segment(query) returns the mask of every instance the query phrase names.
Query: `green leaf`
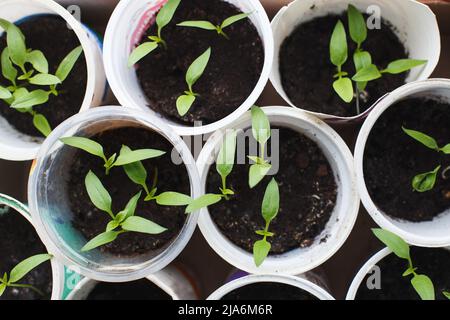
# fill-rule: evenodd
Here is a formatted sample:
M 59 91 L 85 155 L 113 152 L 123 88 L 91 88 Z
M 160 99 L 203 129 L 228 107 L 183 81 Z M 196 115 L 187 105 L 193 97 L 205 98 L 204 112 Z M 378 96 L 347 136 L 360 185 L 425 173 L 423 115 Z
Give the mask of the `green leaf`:
M 361 12 L 357 8 L 350 4 L 348 7 L 348 18 L 350 35 L 353 41 L 360 47 L 363 42 L 367 39 L 367 28 L 365 19 Z
M 250 166 L 249 173 L 249 188 L 253 188 L 259 184 L 271 169 L 271 165 L 269 164 L 254 164 Z
M 226 134 L 221 148 L 218 155 L 216 162 L 216 169 L 219 174 L 222 178 L 225 178 L 231 173 L 234 166 L 236 150 L 237 131 L 233 130 Z
M 267 142 L 271 135 L 271 129 L 270 122 L 267 116 L 262 109 L 256 106 L 251 107 L 252 123 L 252 132 L 255 139 L 259 144 L 263 145 Z
M 13 24 L 8 22 L 9 24 L 7 30 L 7 44 L 11 60 L 17 65 L 23 69 L 26 61 L 27 52 L 24 35 L 23 34 L 18 27 Z M 6 21 L 3 18 L 2 21 Z
M 89 171 L 85 179 L 85 183 L 86 189 L 91 200 L 94 205 L 99 209 L 108 213 L 112 216 L 112 211 L 111 207 L 112 205 L 112 201 L 111 197 L 97 176 L 91 171 Z
M 60 84 L 61 82 L 61 80 L 57 77 L 53 75 L 49 74 L 38 74 L 29 79 L 30 84 L 46 86 L 49 85 L 53 85 Z
M 5 291 L 7 287 L 8 286 L 4 283 L 0 284 L 0 297 L 2 296 Z
M 257 267 L 261 266 L 264 261 L 267 257 L 269 253 L 271 248 L 271 244 L 265 240 L 259 240 L 254 243 L 253 250 L 254 262 Z
M 377 67 L 373 64 L 369 65 L 369 66 L 362 69 L 355 74 L 352 78 L 353 81 L 358 82 L 367 82 L 372 81 L 378 79 L 382 77 L 382 75 Z
M 248 17 L 251 13 L 243 13 L 239 14 L 229 17 L 222 22 L 221 27 L 222 29 L 227 27 L 235 23 Z
M 273 237 L 275 234 L 271 232 L 263 230 L 257 230 L 255 233 L 262 236 L 269 237 Z
M 330 59 L 334 66 L 340 67 L 347 61 L 348 57 L 348 50 L 346 32 L 342 21 L 338 21 L 333 32 L 330 42 Z
M 48 74 L 49 70 L 49 67 L 48 62 L 42 51 L 36 50 L 30 51 L 32 52 L 27 53 L 27 57 L 26 61 L 32 64 L 34 69 L 40 73 L 44 74 Z
M 445 154 L 450 154 L 450 144 L 445 145 L 444 147 L 440 148 L 440 151 L 444 153 Z
M 132 216 L 128 218 L 121 224 L 121 225 L 124 230 L 148 234 L 159 234 L 164 232 L 168 230 L 167 229 L 151 221 L 141 217 L 137 216 Z
M 375 236 L 382 242 L 396 255 L 400 258 L 405 259 L 409 261 L 410 259 L 410 248 L 408 244 L 401 238 L 395 234 L 389 231 L 382 229 L 372 229 Z
M 190 203 L 186 209 L 186 213 L 191 213 L 198 210 L 220 202 L 222 200 L 222 196 L 221 195 L 211 194 L 206 194 L 194 200 Z
M 157 48 L 158 46 L 159 45 L 155 42 L 145 42 L 134 49 L 130 55 L 128 61 L 128 67 L 132 67 L 134 65 Z
M 128 164 L 123 167 L 125 172 L 130 179 L 131 180 L 135 183 L 144 187 L 145 186 L 146 188 L 147 172 L 141 161 L 139 161 L 129 164 Z
M 69 146 L 77 148 L 99 157 L 105 160 L 106 162 L 106 159 L 102 145 L 88 138 L 83 137 L 79 137 L 73 136 L 75 137 L 68 137 L 60 138 L 60 141 L 65 144 Z
M 402 130 L 409 136 L 422 144 L 427 147 L 434 150 L 438 150 L 439 148 L 438 144 L 436 140 L 430 136 L 418 131 L 408 129 L 402 126 Z
M 266 223 L 270 223 L 277 215 L 279 210 L 279 204 L 280 200 L 279 189 L 278 185 L 275 179 L 272 179 L 268 185 L 266 189 L 262 204 L 262 215 L 266 222 Z
M 129 217 L 133 216 L 135 213 L 138 202 L 141 196 L 142 192 L 139 192 L 129 200 L 129 201 L 125 207 L 124 210 L 121 211 L 122 214 L 124 214 L 124 219 L 126 219 Z
M 26 92 L 24 91 L 19 97 L 15 99 L 11 105 L 11 108 L 20 109 L 30 108 L 37 105 L 43 104 L 47 102 L 49 98 L 49 93 L 43 90 L 37 90 L 30 92 Z
M 89 251 L 103 245 L 113 242 L 117 238 L 120 233 L 123 233 L 120 231 L 108 231 L 103 233 L 102 233 L 95 237 L 91 240 L 83 247 L 81 249 L 82 253 L 83 252 Z
M 435 300 L 435 293 L 434 286 L 431 280 L 428 276 L 424 275 L 416 275 L 411 279 L 411 283 L 414 288 L 419 295 L 422 300 Z
M 166 152 L 154 149 L 146 149 L 132 150 L 128 148 L 122 148 L 119 156 L 114 164 L 114 166 L 122 166 L 139 161 L 141 161 L 154 158 L 159 157 L 165 154 Z
M 435 185 L 437 179 L 437 175 L 441 167 L 442 166 L 438 166 L 435 170 L 415 176 L 412 181 L 412 186 L 414 190 L 421 193 L 429 191 L 433 189 Z
M 177 26 L 188 27 L 193 27 L 208 30 L 216 30 L 216 26 L 210 22 L 208 21 L 195 20 L 193 21 L 185 21 L 178 24 L 177 25 Z
M 450 292 L 444 291 L 443 294 L 446 298 L 450 300 Z
M 1 58 L 1 62 L 2 72 L 3 76 L 14 84 L 16 83 L 15 79 L 16 80 L 18 72 L 17 71 L 14 67 L 10 59 L 9 51 L 7 47 L 2 51 Z
M 177 8 L 179 5 L 181 0 L 169 0 L 161 9 L 157 15 L 156 20 L 157 25 L 160 33 L 161 30 L 168 24 L 169 24 L 173 17 Z
M 74 67 L 77 61 L 81 55 L 83 51 L 83 49 L 81 45 L 71 51 L 61 62 L 58 67 L 56 71 L 55 76 L 60 79 L 61 82 L 65 81 L 68 76 Z
M 50 125 L 48 121 L 44 115 L 36 113 L 33 117 L 33 124 L 38 131 L 46 137 L 49 136 L 52 130 Z
M 404 59 L 401 59 L 391 62 L 387 67 L 387 68 L 382 71 L 384 73 L 397 74 L 405 72 L 413 68 L 427 63 L 427 60 Z
M 120 222 L 116 220 L 111 220 L 108 224 L 107 223 L 106 232 L 112 231 L 118 227 L 120 226 Z M 122 218 L 125 215 L 121 215 Z
M 52 259 L 52 255 L 46 254 L 40 254 L 28 258 L 24 260 L 18 264 L 12 269 L 10 273 L 9 284 L 18 282 L 19 281 L 24 277 L 32 270 L 43 263 L 51 259 Z
M 361 52 L 356 52 L 353 57 L 356 70 L 359 71 L 372 65 L 372 58 L 369 52 L 365 51 L 359 51 Z
M 347 77 L 343 77 L 343 78 L 338 79 L 333 83 L 333 87 L 335 91 L 340 97 L 341 99 L 347 103 L 349 103 L 353 100 L 354 94 L 352 81 L 348 78 Z
M 191 204 L 193 200 L 190 196 L 176 192 L 164 192 L 157 196 L 156 199 L 157 204 L 165 206 L 183 206 Z
M 204 72 L 208 64 L 211 54 L 211 48 L 208 48 L 205 52 L 198 57 L 190 66 L 187 71 L 186 76 L 186 82 L 189 87 L 189 89 L 192 93 L 192 87 L 198 80 L 202 75 Z
M 414 274 L 414 272 L 418 269 L 416 268 L 409 267 L 402 275 L 404 277 L 406 277 L 412 274 Z
M 177 99 L 176 104 L 177 109 L 180 116 L 182 116 L 186 115 L 188 111 L 189 111 L 196 99 L 196 98 L 194 95 L 190 94 L 186 95 L 182 95 Z
M 8 90 L 5 88 L 1 86 L 0 87 L 0 99 L 9 99 L 13 97 L 9 90 Z

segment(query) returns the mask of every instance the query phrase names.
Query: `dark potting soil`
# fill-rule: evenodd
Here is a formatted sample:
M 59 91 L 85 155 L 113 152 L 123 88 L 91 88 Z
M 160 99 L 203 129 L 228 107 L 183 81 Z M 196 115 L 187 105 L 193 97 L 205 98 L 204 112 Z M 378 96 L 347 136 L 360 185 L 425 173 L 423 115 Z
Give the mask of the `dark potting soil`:
M 236 7 L 222 0 L 182 0 L 170 24 L 162 30 L 162 35 L 168 46 L 167 50 L 158 48 L 138 63 L 137 74 L 142 88 L 148 99 L 150 108 L 170 119 L 179 123 L 192 124 L 196 121 L 201 121 L 205 124 L 212 123 L 225 117 L 237 109 L 247 98 L 253 90 L 260 77 L 264 61 L 264 51 L 262 41 L 255 27 L 249 19 L 242 20 L 224 29 L 230 40 L 213 31 L 175 26 L 179 23 L 188 20 L 207 20 L 215 24 L 219 24 L 228 17 L 241 13 Z M 200 95 L 188 113 L 183 117 L 179 116 L 176 106 L 176 99 L 188 89 L 185 80 L 186 72 L 191 63 L 210 47 L 212 48 L 211 58 L 204 73 L 193 88 L 195 93 Z M 152 25 L 143 37 L 142 42 L 148 41 L 148 36 L 157 34 L 156 25 Z
M 49 73 L 54 74 L 60 63 L 68 53 L 80 45 L 80 43 L 75 33 L 67 28 L 67 23 L 62 18 L 52 15 L 31 17 L 18 25 L 22 31 L 26 38 L 26 46 L 35 50 L 42 50 L 49 63 Z M 49 122 L 52 129 L 69 117 L 79 112 L 81 106 L 84 98 L 87 82 L 87 69 L 84 55 L 82 54 L 78 60 L 73 70 L 64 82 L 57 86 L 58 96 L 50 95 L 49 102 L 32 108 L 37 112 L 43 114 Z M 9 123 L 19 131 L 30 136 L 42 137 L 42 135 L 33 125 L 32 116 L 27 113 L 22 113 L 10 108 L 3 100 L 0 100 L 0 115 L 6 119 Z M 43 89 L 47 90 L 49 86 L 33 86 L 27 85 L 27 89 L 30 91 L 38 89 Z M 6 45 L 6 33 L 0 39 L 0 49 L 2 52 Z M 0 74 L 0 85 L 6 86 L 10 85 L 9 81 L 4 78 Z
M 17 212 L 10 208 L 7 212 L 0 215 L 0 272 L 2 275 L 6 272 L 9 274 L 12 269 L 20 262 L 34 255 L 46 253 L 47 251 L 45 247 L 40 240 L 36 232 L 29 222 Z M 52 272 L 50 262 L 46 262 L 31 271 L 21 280 L 17 283 L 31 285 L 44 292 L 44 297 L 32 290 L 27 288 L 16 288 L 8 287 L 4 293 L 0 298 L 0 300 L 29 300 L 50 299 L 52 290 Z M 3 212 L 3 206 L 0 207 Z
M 269 239 L 272 245 L 271 254 L 281 254 L 297 248 L 309 247 L 324 229 L 329 220 L 336 203 L 337 193 L 337 187 L 334 175 L 328 161 L 318 146 L 311 140 L 293 130 L 281 128 L 279 139 L 279 170 L 275 177 L 279 185 L 280 193 L 280 208 L 277 218 L 273 220 L 269 230 L 276 235 Z M 254 232 L 265 228 L 265 223 L 261 213 L 261 205 L 267 185 L 273 177 L 266 177 L 253 190 L 248 187 L 248 178 L 249 164 L 240 164 L 235 166 L 227 181 L 228 185 L 237 193 L 230 199 L 209 207 L 209 211 L 213 220 L 220 229 L 233 243 L 247 251 L 252 252 L 254 242 L 262 238 Z M 208 192 L 217 193 L 222 181 L 213 164 L 209 172 L 207 187 Z
M 110 194 L 112 199 L 113 212 L 117 213 L 121 211 L 132 197 L 142 189 L 128 178 L 122 167 L 114 167 L 107 176 L 103 166 L 103 160 L 78 149 L 70 168 L 69 188 L 70 192 L 69 196 L 71 209 L 74 214 L 72 224 L 77 229 L 89 240 L 106 230 L 106 226 L 110 219 L 108 214 L 96 208 L 91 202 L 86 190 L 84 180 L 90 169 L 98 176 Z M 106 156 L 118 153 L 122 145 L 128 145 L 132 150 L 149 148 L 166 151 L 166 154 L 160 157 L 142 161 L 148 173 L 147 184 L 151 187 L 156 167 L 158 172 L 158 193 L 173 191 L 190 194 L 190 184 L 185 166 L 172 164 L 171 156 L 172 146 L 165 138 L 154 132 L 141 128 L 126 127 L 107 131 L 96 135 L 91 138 L 103 145 Z M 154 201 L 144 202 L 144 192 L 137 206 L 135 214 L 150 220 L 168 229 L 160 235 L 150 235 L 132 232 L 122 234 L 112 243 L 99 247 L 101 251 L 120 256 L 131 256 L 145 253 L 162 248 L 170 243 L 177 236 L 184 225 L 186 218 L 184 208 L 159 206 Z
M 369 274 L 362 283 L 356 295 L 356 299 L 361 300 L 419 300 L 420 298 L 410 283 L 412 276 L 402 277 L 403 272 L 408 268 L 408 263 L 404 260 L 400 259 L 393 254 L 391 254 L 379 262 L 381 281 L 381 288 L 370 290 L 366 286 L 368 278 L 374 273 Z M 418 268 L 416 273 L 427 275 L 432 281 L 435 287 L 436 300 L 446 300 L 442 293 L 444 291 L 449 291 L 450 285 L 450 251 L 445 249 L 438 249 L 411 247 L 411 255 L 414 266 Z M 373 284 L 372 280 L 373 276 L 368 282 Z
M 386 110 L 373 127 L 367 142 L 364 157 L 364 172 L 367 189 L 375 204 L 384 212 L 392 217 L 415 222 L 431 220 L 450 207 L 450 179 L 443 179 L 441 175 L 443 169 L 450 166 L 450 156 L 431 150 L 402 132 L 402 126 L 409 129 L 417 130 L 432 136 L 437 140 L 441 147 L 450 142 L 450 131 L 448 125 L 450 121 L 450 106 L 436 101 L 415 98 L 402 101 Z M 413 191 L 412 180 L 416 175 L 434 170 L 439 165 L 443 166 L 438 176 L 435 187 L 430 191 L 422 193 Z
M 336 72 L 336 67 L 330 62 L 329 51 L 330 37 L 339 18 L 343 22 L 347 31 L 347 13 L 340 15 L 331 15 L 318 18 L 300 25 L 286 38 L 281 47 L 279 56 L 281 81 L 286 94 L 297 107 L 303 108 L 311 111 L 346 117 L 357 115 L 355 99 L 349 104 L 345 103 L 334 91 L 332 85 L 334 80 L 333 76 Z M 362 48 L 371 53 L 374 63 L 381 68 L 385 67 L 391 62 L 408 56 L 403 45 L 392 30 L 389 24 L 383 21 L 381 29 L 369 30 L 367 39 Z M 404 84 L 407 74 L 383 75 L 383 78 L 370 82 L 366 89 L 367 94 L 361 102 L 360 109 L 362 113 L 385 94 Z M 349 59 L 342 69 L 351 75 L 355 74 L 352 56 L 356 46 L 348 36 L 349 52 Z
M 232 291 L 224 296 L 221 300 L 267 300 L 265 301 L 274 300 L 318 300 L 318 298 L 309 293 L 302 289 L 289 285 L 280 283 L 270 282 L 263 282 L 259 283 L 256 283 L 245 286 Z
M 99 282 L 89 294 L 86 300 L 172 300 L 172 298 L 160 288 L 150 281 L 146 279 L 139 280 L 125 283 L 111 283 Z

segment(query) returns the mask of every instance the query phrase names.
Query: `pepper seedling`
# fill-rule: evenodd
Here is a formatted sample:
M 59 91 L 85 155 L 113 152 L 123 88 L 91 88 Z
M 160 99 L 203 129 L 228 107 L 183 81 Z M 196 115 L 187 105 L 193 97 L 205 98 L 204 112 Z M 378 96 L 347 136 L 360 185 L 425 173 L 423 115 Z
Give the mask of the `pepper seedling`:
M 135 215 L 137 204 L 141 196 L 142 192 L 140 192 L 133 197 L 132 197 L 123 210 L 116 214 L 112 213 L 112 200 L 110 195 L 96 175 L 90 170 L 85 179 L 85 185 L 91 202 L 99 209 L 105 212 L 110 216 L 111 220 L 106 227 L 106 231 L 91 239 L 81 250 L 83 252 L 89 251 L 96 248 L 112 242 L 121 234 L 128 232 L 135 232 L 149 234 L 153 235 L 160 234 L 168 230 L 167 229 L 147 219 Z
M 8 287 L 23 288 L 27 288 L 33 290 L 41 296 L 45 296 L 43 292 L 37 288 L 31 285 L 27 284 L 21 284 L 17 283 L 26 276 L 29 272 L 43 263 L 51 259 L 54 256 L 47 254 L 40 254 L 28 258 L 24 260 L 15 266 L 11 271 L 9 275 L 5 272 L 2 279 L 0 277 L 0 296 L 2 296 Z
M 435 151 L 439 153 L 441 152 L 445 154 L 450 155 L 450 143 L 442 147 L 439 146 L 436 140 L 432 137 L 422 132 L 409 129 L 402 127 L 402 131 L 415 140 L 419 142 L 428 148 Z M 440 164 L 432 171 L 416 175 L 412 181 L 412 186 L 415 191 L 423 193 L 431 190 L 434 188 L 437 178 L 437 176 L 442 166 Z M 450 167 L 448 167 L 442 171 L 442 179 L 448 179 L 447 174 L 450 169 Z
M 6 31 L 7 39 L 7 47 L 1 52 L 1 67 L 3 77 L 11 83 L 7 88 L 0 85 L 0 99 L 4 100 L 10 107 L 22 113 L 29 113 L 33 118 L 33 124 L 37 130 L 45 136 L 48 136 L 52 130 L 50 125 L 45 116 L 33 110 L 33 107 L 44 104 L 49 101 L 50 95 L 58 96 L 60 94 L 56 87 L 66 80 L 83 51 L 81 45 L 74 49 L 65 57 L 59 65 L 54 75 L 49 73 L 49 64 L 44 54 L 40 51 L 27 48 L 24 36 L 19 27 L 3 19 L 0 19 L 0 27 Z M 48 86 L 48 90 L 38 89 L 29 91 L 31 85 L 36 86 Z M 30 64 L 32 68 L 28 69 Z M 18 74 L 20 70 L 22 74 Z
M 384 69 L 378 68 L 374 63 L 371 54 L 361 47 L 366 40 L 368 35 L 366 22 L 361 12 L 353 5 L 349 5 L 347 13 L 350 36 L 353 41 L 358 45 L 353 55 L 353 61 L 356 72 L 351 78 L 348 73 L 342 69 L 348 58 L 348 53 L 347 34 L 344 25 L 341 20 L 338 21 L 333 31 L 330 42 L 330 61 L 337 68 L 337 72 L 334 76 L 333 89 L 345 103 L 351 103 L 356 96 L 356 111 L 360 115 L 360 97 L 367 97 L 366 87 L 368 82 L 376 80 L 380 78 L 385 74 L 399 74 L 410 70 L 415 67 L 425 64 L 427 60 L 405 59 L 400 59 L 392 62 Z M 353 82 L 356 82 L 356 89 L 353 88 Z
M 258 185 L 271 169 L 272 165 L 265 159 L 265 155 L 266 145 L 271 136 L 271 129 L 270 122 L 268 118 L 262 109 L 256 106 L 251 107 L 252 123 L 252 132 L 253 136 L 259 145 L 260 152 L 260 156 L 249 156 L 247 157 L 255 163 L 250 166 L 249 173 L 249 184 L 250 188 L 254 188 L 257 184 Z
M 128 147 L 124 146 L 121 148 L 118 158 L 116 153 L 109 157 L 104 154 L 103 146 L 97 142 L 88 138 L 82 137 L 67 137 L 59 139 L 61 142 L 69 146 L 80 149 L 100 158 L 103 159 L 106 173 L 108 175 L 111 169 L 114 167 L 124 166 L 135 162 L 149 159 L 159 157 L 165 154 L 164 151 L 153 149 L 146 149 L 132 150 Z
M 231 25 L 248 17 L 252 13 L 242 13 L 240 14 L 234 15 L 227 18 L 219 25 L 216 25 L 208 21 L 202 20 L 185 21 L 178 24 L 176 26 L 198 28 L 206 30 L 216 31 L 220 35 L 224 37 L 229 40 L 229 36 L 222 30 Z
M 195 101 L 198 94 L 193 91 L 193 86 L 203 74 L 208 64 L 211 54 L 211 48 L 209 48 L 193 62 L 188 69 L 186 75 L 185 80 L 188 86 L 188 90 L 184 92 L 184 95 L 179 96 L 176 102 L 177 109 L 180 116 L 184 116 L 190 109 Z
M 266 225 L 264 230 L 259 230 L 255 233 L 263 237 L 263 239 L 255 242 L 253 249 L 253 253 L 255 265 L 258 267 L 262 264 L 267 257 L 269 253 L 271 248 L 271 244 L 266 239 L 274 236 L 274 233 L 268 231 L 271 223 L 276 217 L 279 211 L 279 204 L 280 200 L 279 189 L 278 184 L 274 178 L 273 178 L 267 187 L 264 196 L 262 204 L 262 215 L 265 221 Z
M 142 43 L 137 47 L 133 50 L 129 57 L 128 62 L 128 67 L 132 67 L 134 65 L 161 45 L 165 48 L 167 48 L 167 43 L 162 37 L 162 32 L 163 28 L 169 24 L 173 17 L 179 5 L 181 0 L 170 0 L 161 8 L 156 17 L 157 35 L 147 37 L 152 41 Z
M 391 232 L 383 229 L 372 229 L 375 236 L 382 242 L 398 257 L 407 261 L 409 266 L 403 274 L 403 278 L 412 275 L 411 284 L 415 290 L 422 300 L 435 300 L 435 291 L 434 286 L 432 280 L 428 276 L 420 274 L 416 272 L 418 268 L 414 267 L 410 253 L 410 247 L 402 238 Z M 445 295 L 445 292 L 442 293 Z

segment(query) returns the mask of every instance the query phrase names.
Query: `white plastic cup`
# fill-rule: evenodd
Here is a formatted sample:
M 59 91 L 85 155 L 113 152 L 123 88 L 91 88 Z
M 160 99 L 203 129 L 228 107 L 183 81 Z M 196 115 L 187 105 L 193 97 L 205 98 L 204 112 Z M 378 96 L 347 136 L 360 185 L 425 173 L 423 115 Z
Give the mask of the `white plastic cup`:
M 129 108 L 108 106 L 109 107 L 95 108 L 76 115 L 68 119 L 55 129 L 45 141 L 39 152 L 35 166 L 32 170 L 29 181 L 28 192 L 31 213 L 40 237 L 56 256 L 68 266 L 76 266 L 75 270 L 82 275 L 99 281 L 112 282 L 125 282 L 143 278 L 162 269 L 175 259 L 184 248 L 193 234 L 197 223 L 198 213 L 190 214 L 178 236 L 165 248 L 157 252 L 152 252 L 133 258 L 120 258 L 95 250 L 85 253 L 80 252 L 80 248 L 88 241 L 71 224 L 72 213 L 68 201 L 68 194 L 70 190 L 67 184 L 68 166 L 76 150 L 63 145 L 58 138 L 65 136 L 92 136 L 99 132 L 110 129 L 134 125 L 152 130 L 161 135 L 161 139 L 167 139 L 181 157 L 190 180 L 191 197 L 196 198 L 200 196 L 200 184 L 198 172 L 192 155 L 183 140 L 160 120 L 153 118 L 147 113 Z
M 140 39 L 142 32 L 145 32 L 147 23 L 153 18 L 160 8 L 168 0 L 121 0 L 117 6 L 108 24 L 104 42 L 104 60 L 106 74 L 112 90 L 120 103 L 125 106 L 146 111 L 158 116 L 163 117 L 149 108 L 147 99 L 140 85 L 134 68 L 128 68 L 128 57 Z M 199 135 L 213 132 L 225 126 L 239 118 L 256 102 L 263 90 L 268 80 L 273 58 L 273 38 L 269 20 L 264 9 L 258 0 L 225 0 L 245 12 L 252 12 L 249 18 L 255 26 L 263 42 L 265 55 L 263 68 L 258 82 L 246 101 L 233 112 L 226 117 L 216 122 L 206 125 L 194 127 L 179 124 L 168 119 L 164 119 L 178 134 L 184 136 Z
M 318 145 L 328 160 L 333 171 L 338 188 L 336 204 L 329 221 L 324 230 L 310 247 L 296 249 L 281 255 L 269 256 L 259 268 L 254 263 L 253 255 L 234 244 L 221 232 L 212 219 L 207 208 L 202 209 L 199 220 L 199 227 L 206 240 L 219 256 L 238 269 L 255 274 L 262 274 L 266 273 L 298 275 L 308 271 L 318 266 L 330 258 L 341 247 L 348 237 L 356 220 L 360 203 L 356 185 L 356 178 L 353 166 L 353 158 L 349 149 L 340 136 L 330 127 L 321 120 L 298 109 L 286 107 L 265 107 L 263 109 L 273 126 L 289 128 L 303 134 Z M 208 173 L 212 164 L 214 163 L 223 140 L 224 131 L 217 131 L 209 139 L 200 153 L 197 163 L 201 177 L 202 192 L 204 193 L 206 188 Z M 241 129 L 251 128 L 251 115 L 249 111 L 237 121 L 228 128 Z M 324 238 L 328 239 L 324 242 L 320 242 Z M 260 210 L 257 205 L 254 210 Z
M 266 282 L 271 282 L 284 284 L 299 288 L 309 293 L 317 298 L 321 300 L 335 300 L 328 292 L 318 285 L 304 278 L 300 277 L 284 275 L 272 274 L 268 274 L 264 275 L 249 275 L 232 281 L 219 288 L 208 297 L 207 300 L 220 300 L 229 293 L 235 290 L 243 287 L 249 285 L 257 283 Z
M 339 14 L 346 11 L 349 2 L 364 13 L 370 7 L 376 6 L 380 9 L 381 17 L 392 25 L 394 31 L 406 48 L 410 58 L 415 59 L 428 60 L 427 65 L 412 69 L 406 80 L 408 82 L 427 79 L 433 72 L 439 61 L 441 47 L 439 27 L 435 15 L 428 6 L 413 0 L 354 0 L 350 1 L 334 0 L 296 0 L 281 8 L 271 23 L 274 36 L 274 59 L 270 79 L 278 94 L 291 106 L 300 108 L 330 123 L 344 123 L 361 121 L 370 113 L 373 107 L 358 115 L 351 117 L 342 117 L 309 111 L 306 106 L 296 106 L 289 98 L 282 85 L 279 64 L 280 48 L 284 41 L 294 30 L 298 25 L 329 14 Z M 334 89 L 330 85 L 330 90 Z
M 101 45 L 96 35 L 87 28 L 82 25 L 67 11 L 63 7 L 52 0 L 2 0 L 0 3 L 0 17 L 9 21 L 13 22 L 36 15 L 43 14 L 55 14 L 66 20 L 77 36 L 83 48 L 87 67 L 87 84 L 83 102 L 80 107 L 80 111 L 86 110 L 92 106 L 97 106 L 101 104 L 107 89 L 106 77 L 104 71 L 102 58 Z M 44 139 L 29 136 L 20 132 L 8 123 L 6 119 L 0 116 L 0 158 L 8 160 L 19 161 L 31 160 L 35 158 Z M 4 32 L 0 27 L 0 34 Z
M 148 275 L 148 276 L 144 278 L 153 283 L 170 296 L 174 300 L 194 300 L 198 298 L 194 288 L 189 279 L 180 271 L 174 266 L 170 265 L 165 268 L 153 274 Z M 86 300 L 91 292 L 99 282 L 88 278 L 85 278 L 80 281 L 74 290 L 67 296 L 66 300 Z
M 370 196 L 366 184 L 364 174 L 364 154 L 367 141 L 373 127 L 382 114 L 389 108 L 398 102 L 407 98 L 422 97 L 429 99 L 436 99 L 450 104 L 450 80 L 446 79 L 431 79 L 407 84 L 399 88 L 388 95 L 377 104 L 369 115 L 360 131 L 356 144 L 355 153 L 355 163 L 357 178 L 358 189 L 363 205 L 374 220 L 380 227 L 395 233 L 401 237 L 410 244 L 418 246 L 429 247 L 437 247 L 450 246 L 450 208 L 431 221 L 419 222 L 411 222 L 392 218 L 379 209 Z
M 53 280 L 52 285 L 52 289 L 51 300 L 59 300 L 62 294 L 64 286 L 64 266 L 58 262 L 54 257 L 51 261 L 52 277 Z M 29 211 L 26 205 L 11 197 L 0 193 L 0 204 L 5 205 L 15 210 L 20 214 L 34 227 Z

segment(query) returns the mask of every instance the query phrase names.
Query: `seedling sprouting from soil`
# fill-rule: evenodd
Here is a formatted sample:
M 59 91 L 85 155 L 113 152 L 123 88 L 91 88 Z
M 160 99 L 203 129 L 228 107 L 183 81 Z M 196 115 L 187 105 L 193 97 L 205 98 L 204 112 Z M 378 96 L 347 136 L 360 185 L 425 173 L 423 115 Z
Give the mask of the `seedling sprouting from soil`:
M 382 242 L 398 257 L 407 261 L 408 263 L 408 267 L 403 274 L 403 277 L 407 277 L 412 275 L 411 284 L 415 290 L 422 300 L 435 300 L 435 291 L 434 286 L 432 280 L 428 276 L 420 274 L 416 272 L 418 268 L 414 267 L 412 259 L 410 253 L 410 248 L 408 244 L 401 238 L 395 234 L 389 231 L 381 229 L 372 229 L 373 232 L 378 239 Z M 446 291 L 442 294 L 446 295 Z
M 165 48 L 167 48 L 167 43 L 162 37 L 162 32 L 163 28 L 169 24 L 173 17 L 179 5 L 181 0 L 169 0 L 160 10 L 156 17 L 157 35 L 149 36 L 149 42 L 145 42 L 140 45 L 133 50 L 129 57 L 128 66 L 131 67 L 134 65 L 161 45 Z
M 211 52 L 211 48 L 208 48 L 205 52 L 196 59 L 190 66 L 187 71 L 185 79 L 188 86 L 188 90 L 184 92 L 184 95 L 179 96 L 176 102 L 177 109 L 180 116 L 184 116 L 189 110 L 192 106 L 195 101 L 198 94 L 193 91 L 193 86 L 203 74 L 208 64 L 210 58 Z
M 438 173 L 441 169 L 441 164 L 433 170 L 429 172 L 419 174 L 414 177 L 412 181 L 412 186 L 415 191 L 423 193 L 431 190 L 434 188 L 437 178 Z M 428 135 L 418 131 L 407 129 L 403 127 L 403 131 L 409 136 L 422 144 L 426 147 L 435 151 L 439 153 L 441 152 L 445 154 L 450 155 L 450 143 L 442 147 L 439 146 L 436 140 L 432 137 Z M 449 177 L 447 176 L 450 170 L 450 167 L 448 167 L 442 171 L 442 179 L 448 179 Z
M 99 209 L 105 212 L 110 216 L 111 220 L 107 225 L 105 231 L 88 242 L 81 250 L 83 252 L 91 250 L 103 245 L 113 242 L 121 234 L 128 232 L 135 232 L 155 235 L 165 232 L 167 229 L 147 219 L 135 215 L 136 208 L 142 192 L 140 192 L 130 199 L 130 200 L 123 210 L 116 214 L 112 213 L 112 200 L 110 195 L 96 175 L 90 170 L 85 179 L 85 186 L 92 203 Z
M 426 60 L 404 59 L 396 60 L 388 64 L 387 68 L 381 69 L 374 64 L 371 54 L 363 49 L 363 44 L 367 37 L 367 28 L 365 18 L 353 5 L 348 5 L 348 21 L 350 36 L 353 41 L 358 45 L 353 55 L 353 62 L 357 73 L 350 78 L 349 73 L 343 70 L 344 65 L 348 59 L 348 53 L 347 34 L 343 23 L 339 20 L 336 25 L 332 34 L 330 42 L 330 59 L 333 65 L 337 67 L 337 72 L 334 76 L 333 88 L 340 98 L 347 103 L 351 103 L 354 97 L 356 100 L 356 105 L 357 113 L 360 113 L 360 98 L 367 96 L 366 87 L 368 82 L 380 79 L 385 74 L 399 74 L 426 63 Z M 353 88 L 353 82 L 355 82 L 356 89 Z
M 262 215 L 266 223 L 265 229 L 256 231 L 257 235 L 263 236 L 263 239 L 258 241 L 254 244 L 253 250 L 254 262 L 258 268 L 264 261 L 270 252 L 271 246 L 270 242 L 266 239 L 275 235 L 269 231 L 270 224 L 276 217 L 278 213 L 279 209 L 279 204 L 280 200 L 279 189 L 278 185 L 275 179 L 272 179 L 268 185 L 266 189 L 262 204 Z
M 5 291 L 8 287 L 15 288 L 27 288 L 32 290 L 39 294 L 40 296 L 44 296 L 44 293 L 37 288 L 31 285 L 25 284 L 19 284 L 18 282 L 22 279 L 32 270 L 48 260 L 52 259 L 52 255 L 46 254 L 40 254 L 28 258 L 24 260 L 15 266 L 11 271 L 9 275 L 5 272 L 0 280 L 0 296 L 2 296 Z
M 198 28 L 206 30 L 216 31 L 220 35 L 221 35 L 227 39 L 231 39 L 229 37 L 223 30 L 224 29 L 235 23 L 248 17 L 252 13 L 243 13 L 236 15 L 232 16 L 224 20 L 220 25 L 216 25 L 208 21 L 201 20 L 187 21 L 182 22 L 176 25 L 178 26 Z
M 6 31 L 7 37 L 7 47 L 1 52 L 1 66 L 3 77 L 9 81 L 10 85 L 6 87 L 0 86 L 0 99 L 4 100 L 10 107 L 22 113 L 29 113 L 33 118 L 33 124 L 44 136 L 48 136 L 52 130 L 45 116 L 33 110 L 33 107 L 44 104 L 49 101 L 50 95 L 59 96 L 57 86 L 66 80 L 83 51 L 81 46 L 74 49 L 64 58 L 58 67 L 54 75 L 49 73 L 49 65 L 47 59 L 41 51 L 27 48 L 24 35 L 18 27 L 4 19 L 0 19 L 0 27 Z M 30 89 L 36 86 L 49 87 L 45 89 Z

